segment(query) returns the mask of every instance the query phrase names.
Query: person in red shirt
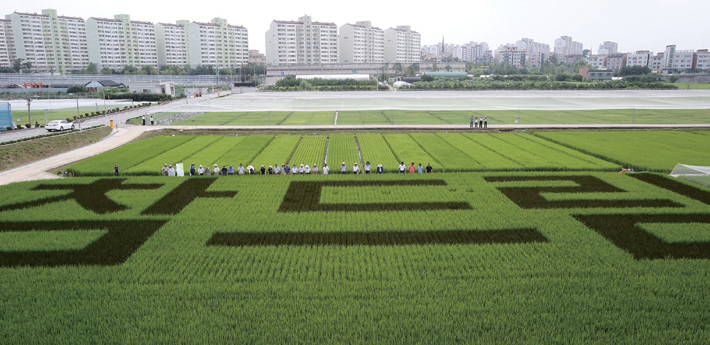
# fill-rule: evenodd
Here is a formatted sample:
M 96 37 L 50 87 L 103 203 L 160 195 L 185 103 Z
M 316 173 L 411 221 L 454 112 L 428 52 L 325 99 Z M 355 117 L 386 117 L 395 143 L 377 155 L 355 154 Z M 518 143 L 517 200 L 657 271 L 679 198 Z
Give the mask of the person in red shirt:
M 415 163 L 413 161 L 409 167 L 409 172 L 411 173 L 415 173 L 416 171 Z

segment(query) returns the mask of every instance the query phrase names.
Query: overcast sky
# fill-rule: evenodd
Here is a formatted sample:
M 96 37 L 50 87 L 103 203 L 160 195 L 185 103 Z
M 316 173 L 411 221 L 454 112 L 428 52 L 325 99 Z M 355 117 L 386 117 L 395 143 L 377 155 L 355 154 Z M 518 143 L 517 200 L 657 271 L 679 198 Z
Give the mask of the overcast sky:
M 603 0 L 589 1 L 567 0 L 536 0 L 383 1 L 363 0 L 348 1 L 324 0 L 296 1 L 273 0 L 261 1 L 151 1 L 130 0 L 112 1 L 79 0 L 64 1 L 49 0 L 29 1 L 1 1 L 0 8 L 3 14 L 18 12 L 40 13 L 41 9 L 54 8 L 63 16 L 112 18 L 116 14 L 129 14 L 133 20 L 173 23 L 181 19 L 206 22 L 216 17 L 226 18 L 230 24 L 241 25 L 249 30 L 249 48 L 264 51 L 265 35 L 272 20 L 294 20 L 307 13 L 315 21 L 334 22 L 337 26 L 367 19 L 382 29 L 408 24 L 422 35 L 422 45 L 436 44 L 444 36 L 447 43 L 487 42 L 492 50 L 501 44 L 513 43 L 524 36 L 553 46 L 555 38 L 565 35 L 583 43 L 586 50 L 591 47 L 594 53 L 604 40 L 617 41 L 621 53 L 639 50 L 663 51 L 666 45 L 675 44 L 679 50 L 695 50 L 710 47 L 710 0 Z

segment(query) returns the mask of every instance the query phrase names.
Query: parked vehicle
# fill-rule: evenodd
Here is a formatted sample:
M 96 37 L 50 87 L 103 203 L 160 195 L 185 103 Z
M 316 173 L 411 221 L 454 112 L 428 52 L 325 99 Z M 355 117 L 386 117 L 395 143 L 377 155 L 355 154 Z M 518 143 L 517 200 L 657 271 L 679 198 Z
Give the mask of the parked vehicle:
M 54 120 L 50 122 L 44 127 L 49 131 L 61 131 L 65 130 L 74 129 L 75 127 L 73 123 L 65 120 Z

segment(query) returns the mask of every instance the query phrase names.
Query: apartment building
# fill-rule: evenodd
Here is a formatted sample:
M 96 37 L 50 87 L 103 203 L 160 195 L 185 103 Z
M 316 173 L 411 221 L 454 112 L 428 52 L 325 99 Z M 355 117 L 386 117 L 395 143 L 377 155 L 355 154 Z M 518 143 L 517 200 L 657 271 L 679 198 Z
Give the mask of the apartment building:
M 143 66 L 151 66 L 158 69 L 158 55 L 154 23 L 131 20 L 129 15 L 125 14 L 115 15 L 113 19 L 92 17 L 86 20 L 86 26 L 89 60 L 97 65 L 99 69 L 106 67 L 113 69 L 120 69 L 126 66 L 133 66 L 139 68 Z
M 592 65 L 592 69 L 597 70 L 601 70 L 606 69 L 607 61 L 607 55 L 589 55 L 586 59 L 587 63 Z
M 157 23 L 155 28 L 158 62 L 159 66 L 176 66 L 181 67 L 189 65 L 188 54 L 187 35 L 185 25 L 165 23 Z
M 550 46 L 547 44 L 536 42 L 532 39 L 527 38 L 523 38 L 515 43 L 517 50 L 524 51 L 526 52 L 526 66 L 531 67 L 541 67 L 550 52 Z
M 568 55 L 582 55 L 583 51 L 583 44 L 577 41 L 573 41 L 571 37 L 567 36 L 562 36 L 554 41 L 554 54 L 559 58 L 564 57 Z
M 0 19 L 0 67 L 12 67 L 13 63 L 16 59 L 15 55 L 14 38 L 12 32 L 12 28 L 11 21 L 6 19 Z
M 296 21 L 284 21 L 276 20 L 272 21 L 270 28 L 266 33 L 266 53 L 267 63 L 274 64 L 325 64 L 338 62 L 338 28 L 334 23 L 314 22 L 310 16 L 302 16 Z
M 386 29 L 384 33 L 384 62 L 391 63 L 413 63 L 422 61 L 420 52 L 421 48 L 421 37 L 418 32 L 411 30 L 411 26 L 404 25 L 393 28 Z
M 359 21 L 354 24 L 344 24 L 339 29 L 339 63 L 382 63 L 384 60 L 384 31 L 377 27 L 373 27 L 370 21 Z
M 266 59 L 265 54 L 259 52 L 261 51 L 257 50 L 249 50 L 249 63 L 258 64 L 262 64 L 266 63 Z
M 706 71 L 710 70 L 710 52 L 706 49 L 702 49 L 697 51 L 696 56 L 696 66 L 695 68 Z
M 7 54 L 22 59 L 26 62 L 30 62 L 32 66 L 32 71 L 41 72 L 60 72 L 79 70 L 86 68 L 89 63 L 85 22 L 82 18 L 61 16 L 57 16 L 57 11 L 53 9 L 44 9 L 41 14 L 35 14 L 15 12 L 5 16 L 10 23 L 14 48 L 14 52 Z
M 651 61 L 650 63 L 652 72 L 657 73 L 661 73 L 663 69 L 663 64 L 665 60 L 665 56 L 664 58 L 665 53 L 661 52 L 651 57 Z
M 626 54 L 620 53 L 618 54 L 611 54 L 607 56 L 607 69 L 617 71 L 626 66 L 627 56 Z
M 513 44 L 507 44 L 505 45 L 501 45 L 495 52 L 495 60 L 497 64 L 504 64 L 511 65 L 518 68 L 526 66 L 526 50 L 519 50 L 517 46 Z
M 646 67 L 650 68 L 651 64 L 651 59 L 652 55 L 649 51 L 643 50 L 645 51 L 636 51 L 636 53 L 627 53 L 626 64 L 627 67 L 639 66 Z
M 208 23 L 194 22 L 187 20 L 180 20 L 173 24 L 160 23 L 155 25 L 159 65 L 184 66 L 189 65 L 194 68 L 200 65 L 210 65 L 220 68 L 235 66 L 249 62 L 248 39 L 248 30 L 242 26 L 230 25 L 225 19 L 215 18 Z
M 599 49 L 596 54 L 602 55 L 606 55 L 617 54 L 618 52 L 618 45 L 616 42 L 608 41 L 604 41 L 601 45 L 600 43 Z
M 695 68 L 695 64 L 696 52 L 691 50 L 677 50 L 675 45 L 668 45 L 664 53 L 662 69 L 663 73 L 674 73 L 682 71 L 688 71 Z

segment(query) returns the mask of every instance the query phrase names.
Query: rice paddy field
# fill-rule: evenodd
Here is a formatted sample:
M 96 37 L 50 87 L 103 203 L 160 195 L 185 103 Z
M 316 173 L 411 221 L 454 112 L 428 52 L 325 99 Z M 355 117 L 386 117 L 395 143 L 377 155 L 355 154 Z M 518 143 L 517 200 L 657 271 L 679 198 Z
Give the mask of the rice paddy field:
M 204 125 L 215 126 L 314 125 L 344 125 L 421 124 L 469 124 L 471 116 L 488 117 L 489 124 L 514 124 L 516 120 L 522 124 L 631 124 L 705 124 L 710 123 L 710 109 L 606 109 L 604 110 L 437 110 L 377 110 L 337 111 L 337 121 L 335 111 L 291 111 L 211 112 L 203 113 L 171 124 L 179 126 Z M 157 118 L 162 118 L 157 114 Z
M 674 168 L 669 152 L 646 149 L 654 140 L 674 148 L 688 164 L 710 165 L 705 151 L 710 138 L 705 132 L 556 132 L 529 134 L 449 133 L 213 136 L 169 136 L 138 141 L 72 165 L 80 178 L 16 183 L 0 187 L 0 339 L 9 344 L 145 343 L 370 344 L 528 343 L 533 344 L 706 344 L 710 339 L 710 189 L 656 172 L 617 174 L 626 159 L 657 171 Z M 296 164 L 333 159 L 384 164 L 387 173 L 364 175 L 229 176 L 159 177 L 162 164 Z M 434 174 L 393 174 L 401 160 L 433 164 Z M 111 176 L 113 164 L 121 166 L 121 176 Z

